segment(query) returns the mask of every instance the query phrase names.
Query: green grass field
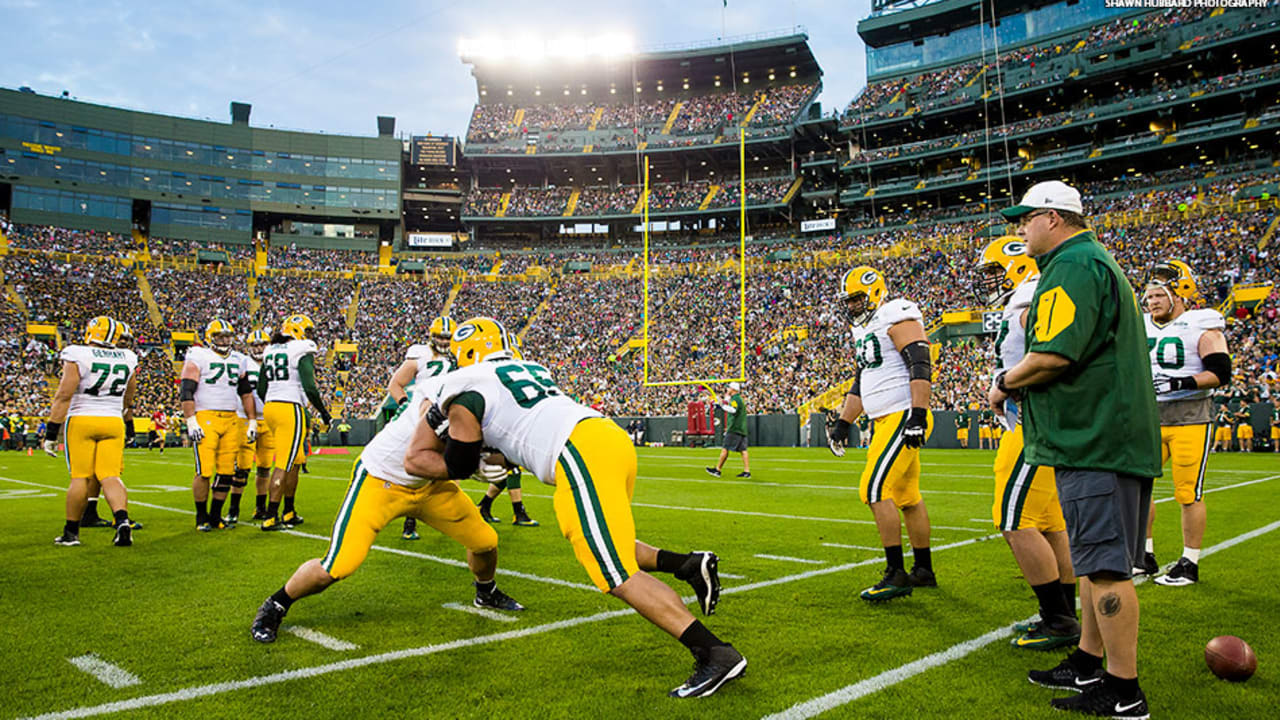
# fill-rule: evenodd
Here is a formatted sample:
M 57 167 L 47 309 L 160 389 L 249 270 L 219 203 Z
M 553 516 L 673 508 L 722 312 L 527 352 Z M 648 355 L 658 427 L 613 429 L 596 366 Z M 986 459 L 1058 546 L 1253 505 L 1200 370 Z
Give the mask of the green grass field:
M 113 548 L 110 529 L 83 529 L 78 549 L 53 546 L 62 524 L 66 474 L 62 459 L 0 453 L 0 611 L 7 620 L 0 632 L 0 717 L 263 717 L 759 717 L 960 718 L 1056 717 L 1047 703 L 1056 693 L 1028 684 L 1025 671 L 1055 665 L 1060 655 L 1012 649 L 1007 626 L 1035 614 L 1035 599 L 991 523 L 991 451 L 925 450 L 922 485 L 934 526 L 934 561 L 941 587 L 878 607 L 861 602 L 856 592 L 878 580 L 883 564 L 869 510 L 856 500 L 862 450 L 838 461 L 824 450 L 752 449 L 754 479 L 730 478 L 740 469 L 732 459 L 722 480 L 702 471 L 715 450 L 642 449 L 634 510 L 640 539 L 671 550 L 714 549 L 720 556 L 725 590 L 718 612 L 704 622 L 749 657 L 748 673 L 709 699 L 677 701 L 665 696 L 692 671 L 692 658 L 678 643 L 593 588 L 555 526 L 548 487 L 526 480 L 526 505 L 542 528 L 512 527 L 508 499 L 499 498 L 500 586 L 529 609 L 507 623 L 444 606 L 469 603 L 473 593 L 461 548 L 424 527 L 421 541 L 401 541 L 397 521 L 355 576 L 295 605 L 285 621 L 347 643 L 336 650 L 285 632 L 269 647 L 251 642 L 247 629 L 259 604 L 305 560 L 322 555 L 354 455 L 314 457 L 297 498 L 306 523 L 296 532 L 269 535 L 250 526 L 208 535 L 194 531 L 188 451 L 129 451 L 125 467 L 133 517 L 145 523 L 132 548 Z M 1209 529 L 1200 585 L 1185 588 L 1141 587 L 1140 677 L 1155 718 L 1273 718 L 1280 688 L 1270 660 L 1280 656 L 1280 590 L 1269 581 L 1270 559 L 1280 556 L 1280 456 L 1219 454 L 1209 460 Z M 1216 680 L 1204 666 L 1203 645 L 1219 633 L 1248 639 L 1260 658 L 1259 674 L 1243 685 Z M 1166 566 L 1180 554 L 1178 513 L 1168 481 L 1158 484 L 1157 555 Z M 90 653 L 130 674 L 137 683 L 115 689 L 69 661 Z M 466 489 L 477 498 L 484 488 L 470 481 Z M 660 574 L 688 597 L 688 586 Z

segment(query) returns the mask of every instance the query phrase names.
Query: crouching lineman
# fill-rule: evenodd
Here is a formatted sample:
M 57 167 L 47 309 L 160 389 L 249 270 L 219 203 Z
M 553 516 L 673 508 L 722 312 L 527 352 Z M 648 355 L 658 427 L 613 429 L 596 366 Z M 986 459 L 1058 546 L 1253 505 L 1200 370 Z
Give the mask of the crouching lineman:
M 252 387 L 241 373 L 249 365 L 249 358 L 234 349 L 235 335 L 231 324 L 218 318 L 208 323 L 204 332 L 205 346 L 193 346 L 187 352 L 181 375 L 180 399 L 188 436 L 194 449 L 195 471 L 192 488 L 196 512 L 196 527 L 201 533 L 234 527 L 234 522 L 228 524 L 222 517 L 223 506 L 233 485 L 236 459 L 242 444 L 243 431 L 236 414 L 253 405 Z M 212 503 L 208 502 L 212 479 Z
M 263 421 L 263 402 L 256 392 L 265 350 L 270 341 L 270 333 L 263 328 L 252 332 L 247 338 L 248 360 L 242 375 L 251 389 L 251 405 L 247 401 L 236 407 L 242 443 L 237 455 L 230 510 L 227 519 L 229 525 L 238 521 L 240 499 L 247 482 L 250 469 L 256 467 L 254 521 L 262 521 L 270 517 L 267 513 L 268 488 L 271 476 L 274 450 L 274 437 Z
M 264 531 L 276 531 L 301 524 L 304 520 L 295 510 L 295 497 L 300 466 L 306 459 L 304 444 L 307 436 L 306 403 L 314 405 L 324 425 L 329 425 L 331 418 L 316 385 L 314 357 L 318 350 L 314 337 L 314 323 L 305 315 L 298 314 L 286 317 L 264 353 L 256 394 L 264 403 L 263 411 L 264 425 L 274 438 L 275 449 L 267 512 L 260 529 Z M 284 516 L 279 515 L 282 499 L 284 504 Z
M 1154 579 L 1157 584 L 1171 587 L 1198 583 L 1198 565 L 1206 523 L 1206 508 L 1203 500 L 1204 476 L 1210 444 L 1212 403 L 1210 390 L 1231 383 L 1231 363 L 1224 334 L 1225 319 L 1214 309 L 1187 309 L 1198 295 L 1197 284 L 1189 266 L 1176 259 L 1156 265 L 1144 291 L 1146 333 L 1161 428 L 1162 461 L 1171 461 L 1175 498 L 1181 507 L 1181 522 L 1184 545 L 1182 556 L 1166 574 Z M 1155 506 L 1152 500 L 1142 568 L 1134 568 L 1134 574 L 1154 574 L 1160 568 L 1155 558 L 1152 534 Z
M 329 549 L 323 557 L 304 562 L 283 587 L 263 602 L 252 624 L 251 637 L 262 644 L 275 641 L 281 620 L 296 600 L 321 592 L 330 585 L 353 574 L 365 560 L 378 533 L 392 521 L 401 517 L 415 517 L 466 547 L 468 566 L 475 579 L 474 606 L 507 611 L 524 611 L 524 607 L 496 587 L 498 536 L 454 480 L 433 480 L 408 472 L 405 460 L 423 417 L 422 407 L 431 387 L 422 381 L 407 393 L 394 420 L 369 441 L 354 465 L 350 484 L 333 525 Z
M 835 455 L 843 456 L 850 425 L 864 411 L 874 422 L 873 437 L 859 485 L 860 499 L 871 507 L 888 563 L 882 580 L 861 593 L 862 600 L 877 602 L 911 594 L 914 587 L 937 587 L 930 553 L 930 526 L 926 506 L 919 491 L 919 450 L 932 431 L 932 417 L 929 409 L 932 369 L 930 350 L 918 305 L 905 299 L 886 300 L 887 288 L 882 274 L 867 265 L 847 271 L 841 281 L 839 308 L 853 328 L 858 373 L 830 436 L 830 446 Z M 899 511 L 903 515 L 915 562 L 909 575 L 904 568 Z
M 1026 625 L 1012 643 L 1015 647 L 1044 650 L 1077 644 L 1081 629 L 1075 613 L 1075 580 L 1063 513 L 1058 497 L 1053 468 L 1025 464 L 1021 417 L 1011 399 L 994 411 L 1003 413 L 1009 431 L 1000 437 L 994 468 L 995 474 L 993 519 L 1008 544 L 1023 575 L 1039 601 L 1040 621 Z M 1025 243 L 1018 237 L 1002 237 L 989 243 L 981 254 L 976 270 L 976 288 L 980 300 L 992 307 L 1004 307 L 995 345 L 996 374 L 1017 364 L 1026 353 L 1025 329 L 1029 310 L 1039 278 L 1037 265 L 1026 253 Z
M 79 546 L 79 526 L 89 497 L 98 495 L 99 486 L 112 511 L 115 527 L 114 544 L 118 546 L 132 545 L 132 530 L 127 513 L 127 490 L 120 479 L 127 428 L 132 427 L 132 406 L 136 391 L 137 356 L 132 350 L 115 348 L 122 331 L 121 324 L 107 316 L 98 316 L 88 322 L 83 345 L 69 345 L 61 351 L 62 375 L 53 400 L 43 445 L 46 453 L 56 458 L 57 440 L 65 422 L 65 452 L 70 478 L 66 501 L 66 522 L 62 533 L 54 541 L 57 546 Z
M 541 365 L 512 358 L 513 339 L 496 320 L 481 317 L 460 324 L 453 336 L 453 350 L 460 369 L 433 382 L 427 418 L 404 459 L 405 469 L 414 475 L 442 480 L 470 476 L 481 464 L 482 446 L 494 448 L 511 464 L 522 466 L 555 489 L 553 502 L 560 529 L 596 586 L 633 607 L 642 616 L 681 641 L 696 657 L 696 669 L 686 682 L 669 693 L 676 698 L 708 696 L 744 672 L 747 661 L 735 648 L 719 639 L 691 615 L 672 588 L 643 570 L 669 572 L 692 584 L 703 613 L 713 613 L 720 591 L 716 556 L 708 552 L 681 554 L 660 550 L 636 540 L 630 505 L 636 474 L 636 453 L 628 435 L 614 422 L 566 397 Z M 436 434 L 446 435 L 442 451 Z

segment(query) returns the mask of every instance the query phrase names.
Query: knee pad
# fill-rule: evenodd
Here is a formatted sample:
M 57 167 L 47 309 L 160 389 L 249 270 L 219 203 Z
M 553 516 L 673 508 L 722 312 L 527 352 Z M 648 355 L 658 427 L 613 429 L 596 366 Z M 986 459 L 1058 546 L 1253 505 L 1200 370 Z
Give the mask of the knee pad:
M 239 488 L 243 488 L 247 485 L 248 469 L 239 469 L 236 470 L 230 483 L 232 487 Z
M 514 468 L 508 475 L 504 482 L 507 490 L 516 490 L 521 489 L 522 471 L 518 468 Z
M 225 474 L 216 474 L 214 478 L 211 486 L 213 490 L 222 491 L 229 490 L 233 484 L 231 475 Z

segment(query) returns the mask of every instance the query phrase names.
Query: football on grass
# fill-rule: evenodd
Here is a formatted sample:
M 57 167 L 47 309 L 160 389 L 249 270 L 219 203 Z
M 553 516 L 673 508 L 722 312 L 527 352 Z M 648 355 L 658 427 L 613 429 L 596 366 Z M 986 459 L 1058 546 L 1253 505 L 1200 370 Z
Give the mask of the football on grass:
M 1252 648 L 1243 640 L 1234 636 L 1219 636 L 1212 639 L 1205 647 L 1205 661 L 1209 668 L 1217 677 L 1234 682 L 1241 682 L 1250 678 L 1257 670 L 1257 658 Z

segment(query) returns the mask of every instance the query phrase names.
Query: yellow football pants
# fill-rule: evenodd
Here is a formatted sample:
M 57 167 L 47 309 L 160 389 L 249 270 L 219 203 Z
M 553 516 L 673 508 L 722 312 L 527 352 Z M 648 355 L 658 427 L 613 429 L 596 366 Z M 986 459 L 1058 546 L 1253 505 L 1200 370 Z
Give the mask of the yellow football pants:
M 903 442 L 902 434 L 909 411 L 899 411 L 874 419 L 874 433 L 860 481 L 859 491 L 862 502 L 869 504 L 890 498 L 898 508 L 916 505 L 922 500 L 919 490 L 920 465 L 918 448 L 907 448 Z M 932 413 L 927 413 L 926 441 L 934 427 Z
M 300 405 L 287 402 L 273 401 L 265 404 L 263 422 L 274 438 L 276 449 L 280 452 L 274 452 L 273 467 L 288 472 L 297 464 L 305 463 L 307 457 L 304 447 L 304 443 L 307 432 L 307 427 L 304 410 Z
M 234 411 L 222 411 L 202 410 L 195 413 L 196 420 L 205 434 L 195 448 L 196 473 L 207 480 L 216 473 L 222 475 L 232 475 L 235 469 L 237 452 L 243 441 L 243 434 Z
M 994 464 L 995 480 L 993 510 L 993 522 L 1002 531 L 1007 532 L 1030 528 L 1045 532 L 1065 531 L 1065 522 L 1058 496 L 1053 468 L 1027 465 L 1024 460 L 1023 429 L 1019 424 L 1014 431 L 1003 433 Z
M 1176 502 L 1183 505 L 1191 504 L 1202 499 L 1205 469 L 1211 445 L 1209 424 L 1194 424 L 1196 425 L 1161 426 L 1162 463 L 1172 460 L 1171 472 L 1174 485 Z M 1229 431 L 1225 442 L 1230 443 L 1229 428 L 1218 428 Z
M 111 477 L 119 477 L 122 471 L 125 436 L 124 420 L 120 417 L 73 416 L 67 418 L 64 429 L 65 455 L 70 477 L 100 480 Z

